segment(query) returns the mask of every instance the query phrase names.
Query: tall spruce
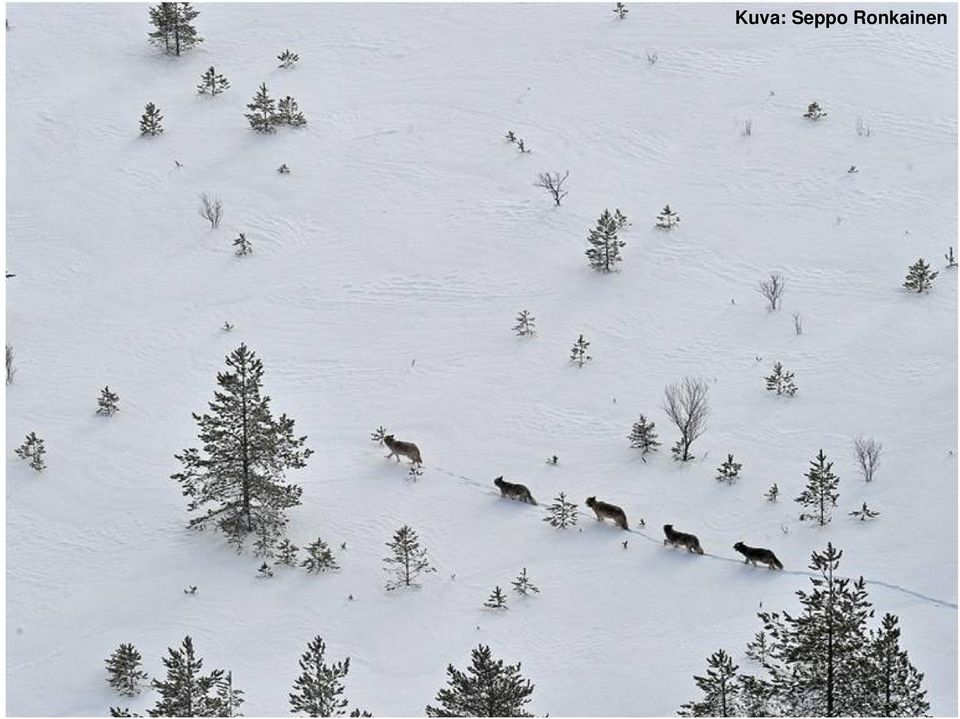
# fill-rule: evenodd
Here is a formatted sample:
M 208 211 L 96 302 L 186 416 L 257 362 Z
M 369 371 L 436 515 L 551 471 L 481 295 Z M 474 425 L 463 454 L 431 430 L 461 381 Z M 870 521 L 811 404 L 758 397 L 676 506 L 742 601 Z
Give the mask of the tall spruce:
M 807 509 L 800 516 L 801 520 L 816 521 L 818 525 L 825 526 L 831 519 L 831 509 L 836 506 L 839 495 L 837 490 L 839 477 L 832 472 L 833 462 L 828 462 L 822 448 L 815 459 L 811 461 L 811 467 L 806 475 L 808 482 L 803 492 L 794 500 Z
M 266 84 L 262 83 L 252 101 L 246 107 L 251 111 L 245 114 L 251 128 L 258 132 L 263 133 L 273 132 L 276 121 L 276 105 L 274 99 L 270 97 Z
M 143 671 L 141 653 L 131 644 L 125 644 L 121 643 L 106 661 L 106 665 L 108 676 L 108 682 L 120 695 L 129 697 L 139 694 L 143 683 L 147 678 L 147 673 Z
M 306 547 L 305 551 L 307 556 L 301 563 L 308 573 L 321 573 L 327 571 L 336 570 L 340 568 L 329 546 L 322 539 L 318 538 L 317 540 Z
M 160 696 L 154 708 L 147 711 L 149 716 L 158 717 L 190 717 L 227 716 L 226 708 L 220 698 L 212 693 L 218 690 L 225 677 L 224 671 L 218 668 L 207 674 L 202 673 L 203 660 L 196 656 L 191 637 L 186 635 L 180 648 L 168 648 L 168 656 L 161 659 L 166 669 L 166 676 L 164 680 L 154 679 L 152 685 Z
M 577 504 L 568 501 L 564 492 L 560 492 L 558 496 L 554 499 L 554 503 L 547 507 L 548 515 L 542 520 L 550 523 L 554 527 L 562 529 L 572 526 L 576 526 L 578 519 Z
M 224 532 L 239 550 L 248 535 L 255 532 L 261 543 L 271 543 L 279 539 L 286 524 L 285 510 L 300 504 L 301 488 L 286 481 L 285 470 L 303 468 L 312 451 L 304 446 L 307 437 L 294 434 L 294 420 L 284 414 L 275 420 L 270 408 L 270 397 L 262 394 L 263 363 L 243 343 L 226 358 L 227 370 L 217 374 L 218 389 L 209 405 L 209 413 L 192 415 L 199 428 L 198 436 L 203 449 L 189 448 L 174 456 L 183 464 L 183 470 L 171 476 L 181 485 L 184 496 L 188 498 L 188 512 L 203 512 L 189 521 L 188 527 L 200 529 L 213 526 Z
M 535 687 L 531 681 L 523 678 L 520 672 L 521 665 L 504 665 L 503 660 L 493 660 L 489 646 L 480 645 L 471 652 L 471 665 L 466 672 L 459 671 L 451 664 L 447 667 L 448 687 L 439 690 L 435 700 L 439 706 L 426 706 L 427 717 L 532 717 L 524 708 L 529 702 Z
M 940 272 L 932 271 L 929 264 L 924 259 L 920 258 L 917 262 L 910 266 L 903 286 L 908 289 L 917 293 L 921 293 L 927 291 L 933 286 L 933 282 Z
M 343 680 L 349 672 L 350 661 L 349 657 L 340 662 L 328 665 L 324 660 L 326 646 L 322 638 L 318 635 L 307 644 L 307 650 L 298 662 L 303 673 L 294 681 L 293 691 L 289 696 L 292 713 L 303 713 L 313 717 L 344 716 L 347 699 L 342 696 L 344 691 Z
M 632 448 L 641 450 L 641 459 L 646 463 L 646 455 L 651 452 L 655 452 L 660 445 L 655 429 L 655 423 L 647 420 L 645 416 L 641 414 L 638 421 L 634 423 L 629 437 L 631 449 Z
M 899 648 L 900 632 L 898 616 L 887 613 L 882 618 L 880 628 L 871 631 L 867 657 L 869 673 L 867 714 L 886 717 L 912 717 L 925 715 L 929 710 L 929 704 L 926 700 L 926 693 L 922 688 L 923 675 L 910 662 L 907 652 Z
M 622 261 L 620 254 L 620 249 L 626 243 L 618 239 L 618 234 L 619 227 L 613 215 L 606 208 L 598 220 L 596 228 L 590 231 L 588 241 L 591 245 L 586 251 L 590 266 L 594 269 L 601 272 L 610 272 L 616 269 L 616 263 Z
M 144 112 L 141 117 L 140 122 L 140 130 L 141 136 L 156 136 L 163 133 L 163 129 L 161 123 L 163 117 L 159 110 L 154 103 L 151 102 L 146 104 Z
M 193 8 L 189 2 L 163 2 L 149 9 L 149 19 L 155 30 L 148 35 L 150 42 L 162 48 L 166 53 L 178 56 L 183 52 L 202 42 L 203 38 L 199 36 L 193 22 L 200 12 Z
M 703 717 L 707 716 L 724 717 L 742 716 L 740 708 L 740 690 L 737 672 L 739 668 L 722 648 L 708 658 L 708 668 L 705 676 L 694 676 L 694 680 L 703 694 L 700 700 L 683 704 L 678 712 L 679 716 Z
M 389 574 L 386 584 L 387 591 L 406 586 L 415 586 L 417 577 L 422 573 L 435 571 L 428 561 L 426 550 L 419 544 L 419 538 L 416 533 L 411 527 L 405 525 L 396 531 L 391 541 L 385 545 L 391 549 L 391 556 L 384 559 L 385 569 Z
M 299 127 L 305 125 L 307 121 L 299 108 L 298 104 L 294 98 L 290 96 L 286 96 L 277 102 L 277 111 L 274 120 L 275 124 L 284 124 L 295 127 Z

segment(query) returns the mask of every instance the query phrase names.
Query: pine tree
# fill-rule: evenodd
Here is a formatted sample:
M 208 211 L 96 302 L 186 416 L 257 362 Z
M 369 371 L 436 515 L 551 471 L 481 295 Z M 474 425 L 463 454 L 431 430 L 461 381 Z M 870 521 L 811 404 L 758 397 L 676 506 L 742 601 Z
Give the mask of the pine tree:
M 598 221 L 596 228 L 590 231 L 588 238 L 591 247 L 585 251 L 592 269 L 603 272 L 610 272 L 614 270 L 616 263 L 622 261 L 619 250 L 626 244 L 617 237 L 618 228 L 616 222 L 610 212 L 606 208 Z
M 769 659 L 771 648 L 765 631 L 761 630 L 760 632 L 756 633 L 754 639 L 749 642 L 746 647 L 745 654 L 748 658 L 758 663 L 763 666 L 767 665 Z
M 513 330 L 517 336 L 525 336 L 532 337 L 536 335 L 535 322 L 535 317 L 530 314 L 528 310 L 522 310 L 518 315 L 516 319 L 517 323 L 513 328 Z
M 578 367 L 582 367 L 586 362 L 592 360 L 591 356 L 586 353 L 591 343 L 584 339 L 583 335 L 581 334 L 571 350 L 570 362 L 577 365 Z
M 350 661 L 349 657 L 340 662 L 330 665 L 324 663 L 325 643 L 318 634 L 308 645 L 299 662 L 302 673 L 295 681 L 292 693 L 290 695 L 291 713 L 304 713 L 312 717 L 342 716 L 347 703 L 346 698 L 341 698 L 344 691 L 343 680 L 349 672 Z
M 275 102 L 269 95 L 267 87 L 263 82 L 254 97 L 252 102 L 246 106 L 252 112 L 244 114 L 250 124 L 251 128 L 258 132 L 263 133 L 273 132 L 276 121 L 276 109 Z
M 775 712 L 773 689 L 769 681 L 750 675 L 740 675 L 738 688 L 740 703 L 740 712 L 742 716 L 751 717 L 761 717 L 778 716 Z
M 216 72 L 214 66 L 210 66 L 201 76 L 197 89 L 198 94 L 209 94 L 212 98 L 229 88 L 229 82 L 225 76 Z
M 678 715 L 700 717 L 704 716 L 727 717 L 741 716 L 739 709 L 739 683 L 737 674 L 738 666 L 734 664 L 725 651 L 720 649 L 708 658 L 708 668 L 706 676 L 693 676 L 697 686 L 703 693 L 702 700 L 681 705 Z
M 43 471 L 46 467 L 43 456 L 46 452 L 43 439 L 37 436 L 35 432 L 31 431 L 26 437 L 24 442 L 20 447 L 15 450 L 17 456 L 29 462 L 29 466 L 36 471 Z
M 163 2 L 149 9 L 149 21 L 156 29 L 148 35 L 149 41 L 153 44 L 163 48 L 166 53 L 172 53 L 172 42 L 177 14 L 176 3 Z
M 626 7 L 623 2 L 617 1 L 615 7 L 612 11 L 617 15 L 619 19 L 623 20 L 626 16 L 629 11 Z
M 870 631 L 870 639 L 867 651 L 867 659 L 869 670 L 867 715 L 890 717 L 911 717 L 927 715 L 929 704 L 926 700 L 926 693 L 922 688 L 923 675 L 910 662 L 907 652 L 901 649 L 899 644 L 900 634 L 897 616 L 887 613 L 882 617 L 880 629 Z
M 284 538 L 277 546 L 276 551 L 276 565 L 293 566 L 297 563 L 297 555 L 299 548 L 291 542 L 288 538 Z
M 272 578 L 274 574 L 272 569 L 265 560 L 261 565 L 258 570 L 258 576 L 261 578 Z
M 492 609 L 507 609 L 506 597 L 499 586 L 495 586 L 495 588 L 483 606 Z
M 221 680 L 218 686 L 217 697 L 221 708 L 218 716 L 229 717 L 238 717 L 243 715 L 237 712 L 244 701 L 243 696 L 244 692 L 234 688 L 232 680 L 232 671 L 228 671 L 225 678 Z
M 617 208 L 614 213 L 614 222 L 617 230 L 619 231 L 624 229 L 631 224 L 628 219 L 626 215 L 624 214 Z
M 160 694 L 160 698 L 154 708 L 148 711 L 148 715 L 154 717 L 191 717 L 226 716 L 225 709 L 219 697 L 211 695 L 220 685 L 224 678 L 224 671 L 218 668 L 207 674 L 202 674 L 203 660 L 195 656 L 191 637 L 186 635 L 179 649 L 168 648 L 168 656 L 162 660 L 167 672 L 165 681 L 154 679 L 152 683 L 154 689 Z
M 198 425 L 202 449 L 188 448 L 175 457 L 183 464 L 183 470 L 171 477 L 181 484 L 183 495 L 188 498 L 188 512 L 207 510 L 189 521 L 188 527 L 200 529 L 212 525 L 224 532 L 239 549 L 251 532 L 278 540 L 286 523 L 285 510 L 300 504 L 301 487 L 285 482 L 285 470 L 303 468 L 313 451 L 303 446 L 307 437 L 294 435 L 294 421 L 284 414 L 275 420 L 270 408 L 270 396 L 261 395 L 263 365 L 253 352 L 243 344 L 226 358 L 227 370 L 217 374 L 218 390 L 209 404 L 210 414 L 192 414 Z
M 298 54 L 292 52 L 288 49 L 285 49 L 281 54 L 277 56 L 277 59 L 281 61 L 279 67 L 286 69 L 292 68 L 299 60 Z
M 233 241 L 233 245 L 235 248 L 235 255 L 240 257 L 248 255 L 252 253 L 252 245 L 249 240 L 245 237 L 245 233 L 240 232 L 238 237 Z
M 656 225 L 659 229 L 669 230 L 673 229 L 680 221 L 680 217 L 676 212 L 672 211 L 669 205 L 666 205 L 658 217 Z
M 203 41 L 192 24 L 194 19 L 199 15 L 199 11 L 193 9 L 188 2 L 169 3 L 165 2 L 149 9 L 149 19 L 156 29 L 148 35 L 150 42 L 163 48 L 166 53 L 179 56 L 182 52 L 190 49 Z
M 144 112 L 140 120 L 140 132 L 142 136 L 156 136 L 164 132 L 161 123 L 163 117 L 155 104 L 151 102 L 146 104 Z
M 717 481 L 723 481 L 732 484 L 738 477 L 742 464 L 735 462 L 733 454 L 728 454 L 727 458 L 717 470 L 718 473 L 716 477 Z
M 283 164 L 277 168 L 277 172 L 280 174 L 290 174 L 290 169 L 284 162 Z
M 808 480 L 807 485 L 801 495 L 794 500 L 811 511 L 800 514 L 800 519 L 816 521 L 821 527 L 831 520 L 830 511 L 831 507 L 835 507 L 839 495 L 837 490 L 839 479 L 832 471 L 833 462 L 827 462 L 822 448 L 815 459 L 810 463 L 811 467 L 806 476 Z
M 386 428 L 380 425 L 371 435 L 371 440 L 377 442 L 382 447 L 384 443 L 384 439 L 388 433 Z
M 522 571 L 512 583 L 515 592 L 527 597 L 530 593 L 539 593 L 540 589 L 530 581 L 528 577 L 526 568 L 524 567 Z
M 98 406 L 97 414 L 110 416 L 119 411 L 118 403 L 119 399 L 118 395 L 110 391 L 107 385 L 101 390 L 101 394 L 98 400 Z
M 936 271 L 930 272 L 930 266 L 921 258 L 908 268 L 908 273 L 903 286 L 908 289 L 920 293 L 929 290 L 933 285 L 933 281 L 940 273 Z
M 138 650 L 131 644 L 121 644 L 106 661 L 108 676 L 108 683 L 122 696 L 134 696 L 140 693 L 143 681 L 147 679 L 147 673 L 142 670 L 142 657 Z
M 808 107 L 807 112 L 803 116 L 811 120 L 818 120 L 827 115 L 817 102 L 812 102 Z
M 306 547 L 305 551 L 307 555 L 305 559 L 301 562 L 301 566 L 305 568 L 308 573 L 319 573 L 332 570 L 336 570 L 340 568 L 329 546 L 319 538 L 317 540 Z
M 422 573 L 436 571 L 428 562 L 426 550 L 420 546 L 419 539 L 415 531 L 405 524 L 394 535 L 391 542 L 386 543 L 393 555 L 384 559 L 385 569 L 392 576 L 388 577 L 386 584 L 387 591 L 406 586 L 416 586 L 415 579 Z
M 294 98 L 290 96 L 286 96 L 278 102 L 276 114 L 273 121 L 277 124 L 284 124 L 295 127 L 299 127 L 306 124 L 306 120 L 299 108 L 298 104 Z
M 764 498 L 771 502 L 776 502 L 778 498 L 779 492 L 779 488 L 775 482 L 768 491 L 764 494 Z
M 138 717 L 143 716 L 136 713 L 132 713 L 130 709 L 125 707 L 124 708 L 118 707 L 110 707 L 109 712 L 111 717 Z
M 567 501 L 566 496 L 564 492 L 560 492 L 558 496 L 554 499 L 554 503 L 547 508 L 548 516 L 543 518 L 543 521 L 549 522 L 552 526 L 562 529 L 576 525 L 578 520 L 577 504 Z
M 631 448 L 641 449 L 641 459 L 646 462 L 645 456 L 651 452 L 655 452 L 660 445 L 655 429 L 655 423 L 647 420 L 645 416 L 641 414 L 638 421 L 633 424 L 632 431 L 628 437 Z
M 493 660 L 489 646 L 480 645 L 471 653 L 471 665 L 466 672 L 459 671 L 451 664 L 447 667 L 448 687 L 439 690 L 435 699 L 439 707 L 426 706 L 427 717 L 523 717 L 531 716 L 524 708 L 535 688 L 531 681 L 523 678 L 520 672 L 521 665 L 504 665 L 503 660 Z
M 848 513 L 849 516 L 852 516 L 862 521 L 875 518 L 880 515 L 880 511 L 872 510 L 868 507 L 866 502 L 864 502 L 859 510 L 855 510 Z
M 781 395 L 794 396 L 797 390 L 797 387 L 794 381 L 794 373 L 785 370 L 780 362 L 776 362 L 773 367 L 773 373 L 765 378 L 767 391 L 776 391 L 777 395 Z

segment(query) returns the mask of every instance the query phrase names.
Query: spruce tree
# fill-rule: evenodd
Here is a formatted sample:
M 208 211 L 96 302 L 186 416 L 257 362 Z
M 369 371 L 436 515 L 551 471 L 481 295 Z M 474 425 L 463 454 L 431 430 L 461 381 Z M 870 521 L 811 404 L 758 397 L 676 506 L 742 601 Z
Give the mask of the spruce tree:
M 22 459 L 28 461 L 30 467 L 36 471 L 43 471 L 46 467 L 43 456 L 46 452 L 43 439 L 37 436 L 35 432 L 31 431 L 26 437 L 24 442 L 20 447 L 15 450 L 16 455 Z
M 817 102 L 812 102 L 808 107 L 807 112 L 803 116 L 811 120 L 818 120 L 827 115 Z
M 739 667 L 735 665 L 725 651 L 720 649 L 708 658 L 708 668 L 706 676 L 694 676 L 694 680 L 703 694 L 700 700 L 682 705 L 678 713 L 681 716 L 704 717 L 728 717 L 741 716 L 739 704 L 740 689 L 737 672 Z
M 622 230 L 631 225 L 626 215 L 624 214 L 617 208 L 614 213 L 614 219 L 615 225 L 618 231 Z
M 396 531 L 391 541 L 386 544 L 392 552 L 391 556 L 384 559 L 385 569 L 389 575 L 386 584 L 387 591 L 406 586 L 416 586 L 416 579 L 421 573 L 435 571 L 428 561 L 426 550 L 420 545 L 418 536 L 414 530 L 405 524 Z
M 716 477 L 717 481 L 723 481 L 732 484 L 738 477 L 742 464 L 735 462 L 733 454 L 728 454 L 727 458 L 717 470 L 718 473 Z
M 144 112 L 140 120 L 140 132 L 142 136 L 156 136 L 164 132 L 161 123 L 163 117 L 155 104 L 151 102 L 146 104 Z
M 506 596 L 498 585 L 495 588 L 488 599 L 486 601 L 483 606 L 487 608 L 496 609 L 507 609 Z
M 262 133 L 273 132 L 276 121 L 276 109 L 275 102 L 269 95 L 267 87 L 263 82 L 254 97 L 252 102 L 246 106 L 252 112 L 244 114 L 253 130 Z
M 118 404 L 119 398 L 117 394 L 110 391 L 107 385 L 101 390 L 101 394 L 98 400 L 98 405 L 97 414 L 110 416 L 119 411 Z
M 306 547 L 305 551 L 307 556 L 301 563 L 308 573 L 319 573 L 332 570 L 336 570 L 340 568 L 329 546 L 319 538 L 317 540 Z
M 869 672 L 867 714 L 886 717 L 911 717 L 927 715 L 929 704 L 926 700 L 926 693 L 922 688 L 923 675 L 910 662 L 907 652 L 899 648 L 900 630 L 897 616 L 887 613 L 882 617 L 880 629 L 871 631 L 867 657 Z
M 199 428 L 198 436 L 203 449 L 189 448 L 174 456 L 183 464 L 183 470 L 171 476 L 181 485 L 184 496 L 188 498 L 188 512 L 204 512 L 189 521 L 189 528 L 202 529 L 211 525 L 224 532 L 239 549 L 250 533 L 273 540 L 279 539 L 286 524 L 285 510 L 300 504 L 301 487 L 286 482 L 285 470 L 303 468 L 312 451 L 304 446 L 306 437 L 294 435 L 294 421 L 284 414 L 275 419 L 270 408 L 270 397 L 262 394 L 263 364 L 244 343 L 226 358 L 227 370 L 217 374 L 218 389 L 209 405 L 209 413 L 192 415 Z
M 201 76 L 197 89 L 198 94 L 209 94 L 212 98 L 229 88 L 229 82 L 225 76 L 216 72 L 214 66 L 210 66 Z
M 183 52 L 202 42 L 203 38 L 198 35 L 192 21 L 200 14 L 187 2 L 179 2 L 169 3 L 165 2 L 150 8 L 149 15 L 150 22 L 154 25 L 155 31 L 149 33 L 150 42 L 164 49 L 166 53 L 178 56 Z
M 806 476 L 808 480 L 807 485 L 801 495 L 794 500 L 810 510 L 799 515 L 801 520 L 815 521 L 821 526 L 827 525 L 831 518 L 830 509 L 835 506 L 839 495 L 837 490 L 839 479 L 832 471 L 833 462 L 827 462 L 822 448 L 815 459 L 810 463 L 811 467 Z
M 286 537 L 277 545 L 275 565 L 294 566 L 297 562 L 297 555 L 299 548 Z
M 658 216 L 656 225 L 659 229 L 670 230 L 674 228 L 680 221 L 680 217 L 675 211 L 671 210 L 670 206 L 667 204 Z
M 745 654 L 747 657 L 763 666 L 767 665 L 771 649 L 766 632 L 762 630 L 756 633 L 754 639 L 749 642 L 746 647 Z
M 931 271 L 930 266 L 921 257 L 917 262 L 910 266 L 903 286 L 908 289 L 917 293 L 921 293 L 930 289 L 933 284 L 933 280 L 939 275 L 938 271 Z
M 778 486 L 775 482 L 768 491 L 764 495 L 765 499 L 770 502 L 776 502 L 779 494 L 779 490 Z
M 290 51 L 289 49 L 285 49 L 281 54 L 277 56 L 277 59 L 281 61 L 279 67 L 286 69 L 292 68 L 299 60 L 298 54 Z
M 641 459 L 646 462 L 645 456 L 651 452 L 655 452 L 660 445 L 655 429 L 655 423 L 647 420 L 645 416 L 641 414 L 638 421 L 633 424 L 632 431 L 628 437 L 631 448 L 641 449 Z
M 426 706 L 427 717 L 523 717 L 531 716 L 524 708 L 529 702 L 535 687 L 530 680 L 524 679 L 520 673 L 521 664 L 505 665 L 503 660 L 493 660 L 489 646 L 480 645 L 471 653 L 471 665 L 465 673 L 458 670 L 451 664 L 447 667 L 448 687 L 439 690 L 436 697 L 437 707 Z
M 570 360 L 571 363 L 581 367 L 588 361 L 592 360 L 591 356 L 587 354 L 587 350 L 589 349 L 590 343 L 584 339 L 582 333 L 572 348 Z
M 140 693 L 143 681 L 147 679 L 147 673 L 142 670 L 142 657 L 138 650 L 131 644 L 120 644 L 106 661 L 106 666 L 108 674 L 108 683 L 122 696 L 134 696 Z
M 535 322 L 535 317 L 530 314 L 528 310 L 522 310 L 518 315 L 516 319 L 517 324 L 512 328 L 517 336 L 523 336 L 532 337 L 536 335 Z
M 225 678 L 219 682 L 217 693 L 217 698 L 220 704 L 220 711 L 218 716 L 229 717 L 238 717 L 243 715 L 237 712 L 244 701 L 243 695 L 244 691 L 234 688 L 232 680 L 232 671 L 228 671 Z
M 275 124 L 285 124 L 290 126 L 297 127 L 305 125 L 306 121 L 295 99 L 290 96 L 286 96 L 277 103 L 277 111 L 274 120 Z
M 613 11 L 618 17 L 620 20 L 624 20 L 629 11 L 626 7 L 624 3 L 617 1 L 615 7 Z
M 252 253 L 252 243 L 245 237 L 245 233 L 240 232 L 238 237 L 233 241 L 233 245 L 235 248 L 235 255 L 240 257 L 248 255 Z
M 384 438 L 387 436 L 388 432 L 386 428 L 382 426 L 378 426 L 378 427 L 375 431 L 371 433 L 371 440 L 377 442 L 382 447 L 384 443 Z
M 148 711 L 149 716 L 158 717 L 191 717 L 226 716 L 225 709 L 220 698 L 211 694 L 218 689 L 224 678 L 224 670 L 217 669 L 207 674 L 202 674 L 203 660 L 195 656 L 191 637 L 186 635 L 179 649 L 168 648 L 168 656 L 162 660 L 167 672 L 164 680 L 154 679 L 152 686 L 161 695 L 154 708 Z
M 880 512 L 869 508 L 866 502 L 863 502 L 860 509 L 849 512 L 847 516 L 852 516 L 861 521 L 865 521 L 868 519 L 873 519 L 879 516 Z
M 567 501 L 566 496 L 564 492 L 560 492 L 558 496 L 554 499 L 554 503 L 547 507 L 548 516 L 544 517 L 543 521 L 549 522 L 552 526 L 562 529 L 576 525 L 578 520 L 577 504 Z
M 524 567 L 522 571 L 512 583 L 514 590 L 520 595 L 527 596 L 531 593 L 539 593 L 540 589 L 529 580 L 526 568 Z
M 797 390 L 797 387 L 794 381 L 794 373 L 785 370 L 779 361 L 774 364 L 772 374 L 765 378 L 767 391 L 775 391 L 777 395 L 781 395 L 794 396 Z
M 149 20 L 156 30 L 148 34 L 149 42 L 162 48 L 167 53 L 172 53 L 172 42 L 177 13 L 176 3 L 163 2 L 149 9 Z
M 312 717 L 342 716 L 348 700 L 342 697 L 344 691 L 343 680 L 349 672 L 350 661 L 349 657 L 340 662 L 330 665 L 324 662 L 325 643 L 318 634 L 308 645 L 299 662 L 302 673 L 294 682 L 293 691 L 289 696 L 292 713 L 304 713 Z
M 605 209 L 598 221 L 596 228 L 590 231 L 588 241 L 591 246 L 586 251 L 590 266 L 597 271 L 610 272 L 614 270 L 616 263 L 622 261 L 619 250 L 626 244 L 619 240 L 617 235 L 618 229 L 616 221 L 609 211 Z

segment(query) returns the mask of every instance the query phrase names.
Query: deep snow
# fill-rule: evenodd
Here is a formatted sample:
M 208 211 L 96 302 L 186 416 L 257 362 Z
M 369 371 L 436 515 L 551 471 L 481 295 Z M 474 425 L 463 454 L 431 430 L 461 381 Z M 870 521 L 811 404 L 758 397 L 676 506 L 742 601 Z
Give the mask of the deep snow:
M 232 668 L 248 714 L 288 714 L 287 695 L 306 641 L 321 633 L 332 659 L 350 656 L 349 702 L 380 715 L 418 714 L 480 641 L 536 682 L 532 711 L 557 715 L 670 714 L 697 693 L 691 677 L 719 647 L 748 669 L 742 650 L 758 627 L 757 608 L 791 608 L 806 577 L 736 564 L 733 542 L 773 547 L 789 570 L 805 571 L 810 552 L 832 541 L 844 550 L 843 572 L 868 577 L 875 608 L 901 615 L 904 645 L 923 672 L 935 714 L 957 714 L 957 270 L 943 270 L 928 296 L 900 289 L 907 265 L 923 255 L 937 268 L 957 233 L 956 5 L 947 27 L 737 28 L 732 5 L 632 5 L 623 23 L 604 5 L 199 5 L 202 46 L 179 59 L 162 57 L 147 44 L 147 5 L 7 5 L 7 268 L 7 338 L 15 347 L 19 373 L 7 392 L 7 713 L 102 715 L 110 705 L 153 706 L 153 692 L 126 703 L 104 681 L 103 659 L 121 642 L 134 642 L 155 676 L 164 650 L 190 633 L 208 666 Z M 341 573 L 317 577 L 290 570 L 257 580 L 258 558 L 236 555 L 214 534 L 189 534 L 173 454 L 196 443 L 191 412 L 206 408 L 225 355 L 243 340 L 262 357 L 275 412 L 290 413 L 317 453 L 293 479 L 304 487 L 303 505 L 291 512 L 290 537 L 302 547 L 319 535 L 340 550 Z M 490 481 L 500 474 L 528 485 L 542 504 L 563 489 L 580 503 L 591 494 L 621 505 L 654 541 L 582 518 L 582 532 L 553 530 L 535 508 L 500 500 Z M 676 437 L 659 406 L 664 385 L 687 374 L 710 381 L 710 429 L 693 447 L 698 460 L 679 467 L 667 451 Z M 417 529 L 438 568 L 417 591 L 384 592 L 383 545 L 403 522 Z M 841 477 L 839 507 L 824 530 L 800 524 L 796 503 L 809 461 L 823 447 Z M 603 277 L 587 268 L 585 238 L 603 209 L 618 207 L 631 218 L 620 273 Z M 275 96 L 295 95 L 310 124 L 263 138 L 247 129 L 244 107 L 263 80 Z M 417 485 L 367 437 L 379 423 L 421 446 L 427 467 Z M 525 565 L 542 593 L 497 615 L 480 607 L 496 583 L 505 588 Z M 850 442 L 861 432 L 884 441 L 883 465 L 869 486 L 855 472 Z M 656 421 L 664 447 L 644 465 L 625 438 L 641 411 Z M 658 545 L 664 522 L 697 534 L 712 557 L 693 557 Z M 47 440 L 48 469 L 39 477 L 12 453 L 31 429 Z M 764 392 L 763 377 L 777 359 L 795 373 L 800 392 L 790 400 Z M 533 184 L 538 172 L 570 169 L 569 195 L 559 209 Z M 769 314 L 754 286 L 770 270 L 789 279 L 783 309 Z M 195 95 L 199 74 L 213 63 L 233 86 L 215 100 Z M 200 191 L 224 199 L 221 229 L 211 231 L 195 212 Z M 136 121 L 149 100 L 165 115 L 162 137 L 139 138 Z M 740 482 L 722 487 L 712 476 L 729 451 L 745 464 Z M 95 417 L 96 397 L 105 383 L 120 394 L 120 414 Z M 524 307 L 537 316 L 538 337 L 521 341 L 509 329 Z M 580 332 L 591 342 L 592 363 L 578 370 L 566 358 Z M 651 227 L 665 202 L 679 210 L 683 224 L 670 234 Z M 240 230 L 253 242 L 254 255 L 238 260 L 229 245 Z M 870 524 L 845 516 L 865 500 L 883 514 Z M 301 55 L 296 69 L 280 70 L 274 57 L 287 47 Z M 830 114 L 817 124 L 800 117 L 814 99 Z M 502 138 L 512 128 L 533 151 L 523 157 Z M 774 480 L 782 491 L 777 505 L 761 497 Z M 737 123 L 749 118 L 758 132 L 741 138 Z M 804 335 L 793 334 L 793 311 L 804 315 Z M 857 118 L 870 123 L 872 137 L 857 137 Z

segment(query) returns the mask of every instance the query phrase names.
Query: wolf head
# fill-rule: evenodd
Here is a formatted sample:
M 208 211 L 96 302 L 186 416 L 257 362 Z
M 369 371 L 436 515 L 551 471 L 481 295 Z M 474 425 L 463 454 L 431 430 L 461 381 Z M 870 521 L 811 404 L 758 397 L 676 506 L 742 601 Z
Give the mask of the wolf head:
M 743 542 L 741 541 L 736 543 L 733 547 L 736 551 L 741 552 L 743 551 L 745 546 Z
M 673 529 L 673 525 L 671 524 L 665 524 L 667 525 L 663 525 L 664 534 L 669 535 L 674 531 Z
M 494 484 L 499 487 L 503 485 L 504 481 L 502 475 L 493 480 Z
M 386 441 L 390 441 L 391 442 L 395 440 L 395 438 L 393 434 L 389 434 L 384 437 L 385 442 Z
M 596 498 L 597 497 L 594 496 L 587 498 L 585 503 L 587 506 L 592 508 L 596 503 Z

